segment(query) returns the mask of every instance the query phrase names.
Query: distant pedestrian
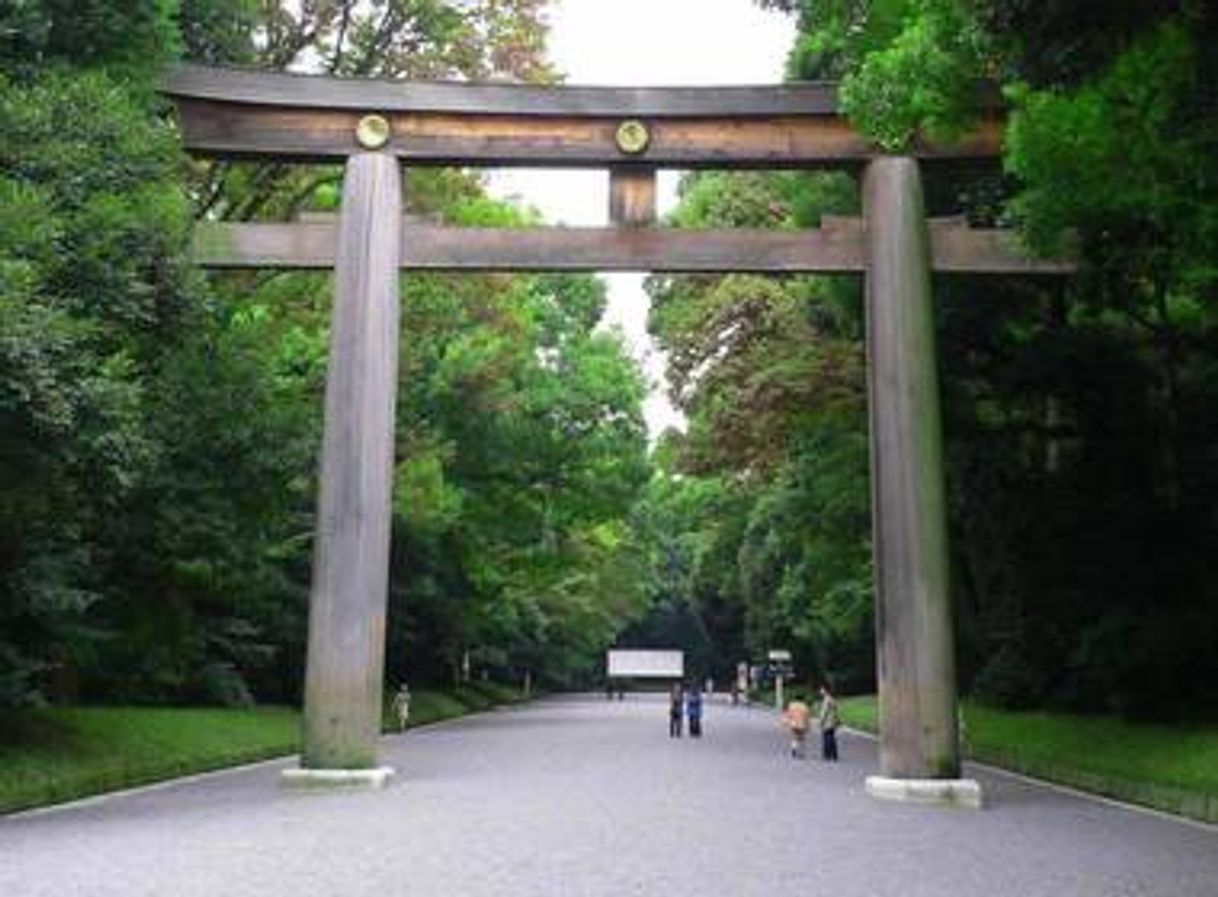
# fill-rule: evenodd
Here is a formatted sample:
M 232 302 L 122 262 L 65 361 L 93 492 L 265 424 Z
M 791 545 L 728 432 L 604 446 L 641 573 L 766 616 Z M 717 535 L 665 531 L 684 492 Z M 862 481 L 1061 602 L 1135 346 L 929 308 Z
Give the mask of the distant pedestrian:
M 705 684 L 705 692 L 708 700 L 712 699 L 714 694 L 714 678 L 708 677 Z
M 399 732 L 404 731 L 408 724 L 410 712 L 411 693 L 407 683 L 402 683 L 394 697 L 393 704 L 394 712 L 397 718 L 399 726 Z
M 686 695 L 686 714 L 688 718 L 690 738 L 700 738 L 702 733 L 701 723 L 702 719 L 702 696 L 698 686 L 694 685 Z
M 818 720 L 822 736 L 822 759 L 828 761 L 838 761 L 838 753 L 836 735 L 836 730 L 840 724 L 837 703 L 827 684 L 821 686 L 820 693 L 821 699 Z
M 802 759 L 805 755 L 805 749 L 807 734 L 810 726 L 811 710 L 807 703 L 798 699 L 794 699 L 788 703 L 783 716 L 783 721 L 790 733 L 790 753 L 793 758 Z
M 682 734 L 682 728 L 684 696 L 680 684 L 674 684 L 670 691 L 670 737 L 680 738 Z

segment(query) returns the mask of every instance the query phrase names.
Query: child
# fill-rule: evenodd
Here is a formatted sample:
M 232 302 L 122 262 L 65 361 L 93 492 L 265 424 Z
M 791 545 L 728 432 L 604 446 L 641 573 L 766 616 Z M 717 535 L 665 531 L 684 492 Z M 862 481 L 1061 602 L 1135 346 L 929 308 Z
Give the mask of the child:
M 793 758 L 802 759 L 805 755 L 805 744 L 810 723 L 811 711 L 808 705 L 803 701 L 796 699 L 789 702 L 783 716 L 783 720 L 791 735 L 790 753 Z

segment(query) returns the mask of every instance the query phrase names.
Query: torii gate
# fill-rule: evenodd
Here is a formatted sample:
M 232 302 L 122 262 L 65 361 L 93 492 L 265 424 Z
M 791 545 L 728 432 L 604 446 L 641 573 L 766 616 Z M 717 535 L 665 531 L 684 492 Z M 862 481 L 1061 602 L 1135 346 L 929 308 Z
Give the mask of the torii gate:
M 839 109 L 834 84 L 698 88 L 620 88 L 359 80 L 183 66 L 170 72 L 161 87 L 178 108 L 185 148 L 196 155 L 295 162 L 346 161 L 341 212 L 335 223 L 199 224 L 196 261 L 210 268 L 282 267 L 336 269 L 308 643 L 302 768 L 285 774 L 293 782 L 383 784 L 391 772 L 376 761 L 381 714 L 397 373 L 400 269 L 863 273 L 866 287 L 881 773 L 866 784 L 875 796 L 980 805 L 978 785 L 961 777 L 938 391 L 930 271 L 1061 275 L 1071 264 L 1025 258 L 1008 234 L 925 218 L 919 164 L 999 155 L 1002 119 L 992 107 L 972 134 L 950 146 L 919 143 L 909 156 L 886 156 L 852 129 Z M 404 221 L 399 167 L 403 166 L 577 166 L 609 169 L 611 229 L 458 229 Z M 863 219 L 827 219 L 820 229 L 797 234 L 743 230 L 680 231 L 654 228 L 656 168 L 796 168 L 830 166 L 863 168 Z

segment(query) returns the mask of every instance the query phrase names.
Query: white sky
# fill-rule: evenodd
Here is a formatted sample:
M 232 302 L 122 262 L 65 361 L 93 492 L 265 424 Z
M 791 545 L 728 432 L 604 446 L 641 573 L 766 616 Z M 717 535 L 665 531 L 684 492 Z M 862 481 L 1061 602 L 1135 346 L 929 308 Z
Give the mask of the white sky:
M 785 15 L 761 10 L 750 0 L 551 0 L 549 56 L 571 84 L 674 86 L 780 83 L 784 60 L 794 38 L 793 21 Z M 524 204 L 536 207 L 549 222 L 578 226 L 607 225 L 608 172 L 595 170 L 510 169 L 491 172 L 490 187 L 492 195 L 517 198 Z M 647 298 L 642 288 L 644 273 L 605 274 L 610 297 L 603 324 L 620 327 L 635 358 L 641 363 L 652 388 L 643 410 L 653 438 L 670 425 L 684 426 L 682 416 L 667 401 L 662 383 L 664 362 L 646 332 Z M 676 171 L 659 172 L 658 212 L 662 215 L 675 203 Z

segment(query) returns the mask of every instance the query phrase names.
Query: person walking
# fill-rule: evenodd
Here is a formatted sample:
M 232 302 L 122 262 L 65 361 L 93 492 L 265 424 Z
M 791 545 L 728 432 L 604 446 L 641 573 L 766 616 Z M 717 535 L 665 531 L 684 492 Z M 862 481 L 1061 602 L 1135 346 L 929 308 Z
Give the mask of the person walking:
M 403 732 L 407 727 L 410 714 L 411 693 L 408 684 L 403 681 L 394 697 L 393 702 L 393 707 L 399 726 L 399 732 Z
M 702 734 L 701 722 L 702 718 L 702 696 L 699 688 L 695 683 L 686 695 L 686 713 L 689 724 L 689 733 L 691 738 L 700 738 Z
M 837 703 L 827 684 L 821 686 L 820 691 L 821 700 L 818 719 L 822 737 L 822 760 L 835 762 L 839 759 L 836 738 L 836 730 L 840 723 Z
M 682 727 L 684 698 L 680 684 L 674 683 L 670 690 L 670 712 L 669 717 L 670 725 L 669 730 L 671 738 L 680 738 L 682 734 Z
M 788 703 L 783 716 L 783 721 L 790 733 L 790 755 L 796 759 L 803 759 L 805 755 L 806 738 L 810 726 L 811 710 L 807 703 L 798 699 L 793 699 Z

